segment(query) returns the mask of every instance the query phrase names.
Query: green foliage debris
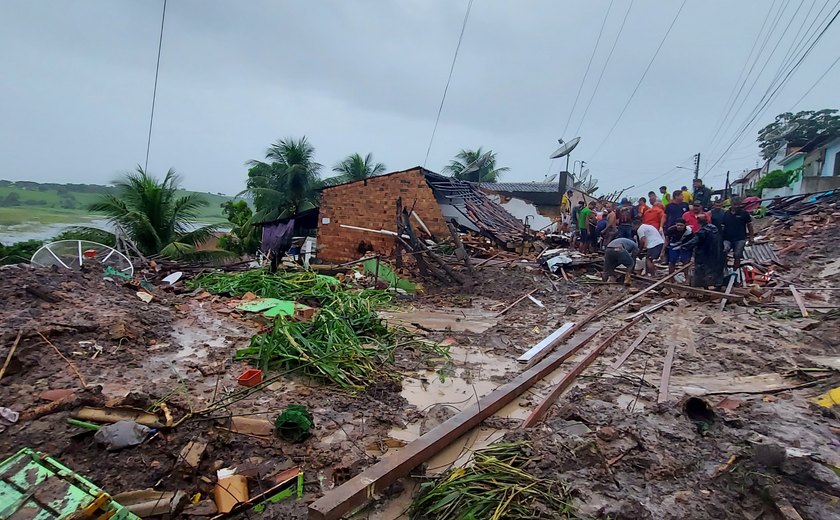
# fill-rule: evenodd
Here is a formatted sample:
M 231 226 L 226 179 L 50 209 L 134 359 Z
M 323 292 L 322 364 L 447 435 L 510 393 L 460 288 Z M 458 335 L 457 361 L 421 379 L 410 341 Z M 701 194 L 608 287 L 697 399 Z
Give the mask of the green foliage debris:
M 250 361 L 264 370 L 274 369 L 288 371 L 323 382 L 335 384 L 350 391 L 360 390 L 377 381 L 397 376 L 391 368 L 394 351 L 398 345 L 416 344 L 420 348 L 428 348 L 402 329 L 387 326 L 378 314 L 378 310 L 390 304 L 391 296 L 387 292 L 376 290 L 355 290 L 333 278 L 308 272 L 295 272 L 270 274 L 260 270 L 235 274 L 214 273 L 195 278 L 187 284 L 192 287 L 201 287 L 212 293 L 221 293 L 239 296 L 249 292 L 261 297 L 294 300 L 320 308 L 310 321 L 276 319 L 270 332 L 253 336 L 250 346 L 237 352 L 236 359 Z M 438 347 L 438 355 L 448 353 L 444 347 Z
M 573 512 L 569 489 L 561 482 L 532 475 L 523 469 L 529 459 L 530 445 L 526 442 L 498 443 L 474 452 L 474 461 L 471 466 L 451 469 L 433 482 L 422 484 L 418 495 L 412 504 L 411 520 L 473 520 L 477 519 L 510 520 L 545 518 L 567 519 L 576 518 Z

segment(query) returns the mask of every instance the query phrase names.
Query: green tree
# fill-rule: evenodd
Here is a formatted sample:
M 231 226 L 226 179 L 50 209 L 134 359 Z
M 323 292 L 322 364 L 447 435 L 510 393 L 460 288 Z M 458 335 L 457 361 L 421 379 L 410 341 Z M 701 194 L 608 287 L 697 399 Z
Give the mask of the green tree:
M 179 178 L 173 170 L 169 170 L 161 182 L 138 166 L 136 171 L 127 173 L 122 179 L 115 181 L 115 192 L 103 195 L 98 201 L 90 205 L 89 210 L 106 215 L 113 224 L 117 224 L 123 228 L 140 251 L 147 255 L 159 254 L 170 258 L 194 258 L 223 256 L 221 250 L 198 251 L 196 246 L 210 239 L 219 225 L 197 226 L 198 210 L 208 204 L 204 198 L 197 194 L 178 196 L 176 192 L 179 188 Z
M 757 182 L 754 188 L 760 195 L 763 189 L 767 189 L 782 188 L 789 185 L 797 171 L 785 172 L 782 170 L 778 169 L 769 172 Z
M 839 111 L 835 109 L 824 109 L 817 111 L 802 111 L 795 113 L 788 112 L 777 115 L 774 122 L 767 125 L 759 131 L 757 139 L 763 159 L 771 159 L 786 143 L 795 146 L 802 146 L 818 137 L 827 136 L 840 136 L 840 116 L 834 115 Z
M 238 201 L 227 201 L 222 205 L 223 211 L 231 225 L 231 232 L 221 237 L 219 241 L 219 247 L 226 250 L 233 252 L 239 255 L 248 254 L 253 254 L 259 248 L 260 240 L 258 233 L 259 229 L 252 224 L 253 212 L 244 199 Z
M 324 183 L 328 185 L 333 185 L 353 181 L 362 180 L 385 173 L 386 169 L 385 165 L 380 162 L 374 163 L 371 152 L 364 157 L 357 153 L 348 156 L 333 167 L 333 171 L 341 175 L 325 179 Z
M 444 172 L 450 173 L 456 178 L 460 180 L 475 182 L 497 182 L 503 173 L 508 172 L 509 168 L 496 166 L 496 154 L 490 150 L 488 159 L 478 170 L 464 174 L 463 172 L 468 165 L 481 157 L 485 153 L 480 146 L 477 150 L 470 150 L 462 149 L 449 164 L 444 168 Z
M 252 160 L 247 163 L 250 167 L 246 184 L 246 190 L 242 192 L 250 197 L 256 210 L 252 220 L 256 222 L 284 218 L 317 206 L 317 189 L 320 184 L 318 175 L 322 166 L 314 160 L 315 149 L 304 136 L 299 139 L 289 138 L 277 141 L 268 148 L 265 155 L 265 161 Z

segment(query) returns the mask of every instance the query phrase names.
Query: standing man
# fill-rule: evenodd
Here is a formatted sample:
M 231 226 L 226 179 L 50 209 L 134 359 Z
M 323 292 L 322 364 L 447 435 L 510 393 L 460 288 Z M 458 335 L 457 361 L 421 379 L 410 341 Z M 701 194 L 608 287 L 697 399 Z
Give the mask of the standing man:
M 689 204 L 693 203 L 692 193 L 688 190 L 687 186 L 682 186 L 681 190 L 683 197 L 683 201 Z
M 606 246 L 602 279 L 604 281 L 608 281 L 614 274 L 615 269 L 618 265 L 622 265 L 626 267 L 624 282 L 625 285 L 629 286 L 631 281 L 631 274 L 633 273 L 635 265 L 635 259 L 638 255 L 639 249 L 635 241 L 625 238 L 616 238 Z
M 633 233 L 632 223 L 634 219 L 634 209 L 629 199 L 625 198 L 621 200 L 621 205 L 617 212 L 617 237 L 622 238 L 632 239 Z
M 584 205 L 584 201 L 582 200 L 571 210 L 571 223 L 570 223 L 572 235 L 571 245 L 573 249 L 574 248 L 579 237 L 580 230 L 579 221 L 579 212 L 583 209 Z
M 733 197 L 729 211 L 725 212 L 722 218 L 722 236 L 725 256 L 730 250 L 733 252 L 734 260 L 733 266 L 735 270 L 739 270 L 747 240 L 752 244 L 754 233 L 751 215 L 742 208 L 742 202 L 740 198 Z
M 701 226 L 698 221 L 698 216 L 702 214 L 706 215 L 707 222 L 711 223 L 711 217 L 708 213 L 703 211 L 702 203 L 698 201 L 694 201 L 690 210 L 683 214 L 683 218 L 688 226 L 689 226 L 694 233 L 698 232 Z
M 611 202 L 607 202 L 606 205 L 607 212 L 604 217 L 606 221 L 606 226 L 602 234 L 603 240 L 603 244 L 605 245 L 612 241 L 617 232 L 617 213 L 615 203 Z
M 569 189 L 561 198 L 561 214 L 562 230 L 564 231 L 568 230 L 569 226 L 572 221 L 571 215 L 572 209 L 571 205 L 573 190 Z
M 642 249 L 646 249 L 645 274 L 649 276 L 655 276 L 656 272 L 654 262 L 656 259 L 660 258 L 663 249 L 664 241 L 658 228 L 648 224 L 643 224 L 641 220 L 637 219 L 632 223 L 638 237 L 639 247 Z
M 689 206 L 682 199 L 682 192 L 678 190 L 673 193 L 673 197 L 670 203 L 667 204 L 665 208 L 666 220 L 665 229 L 669 228 L 674 225 L 677 219 L 681 219 L 685 213 L 689 210 Z
M 647 200 L 643 197 L 641 197 L 638 202 L 637 209 L 637 217 L 642 217 L 649 208 L 647 204 Z
M 690 261 L 692 252 L 690 248 L 685 247 L 685 242 L 691 237 L 692 231 L 681 218 L 676 220 L 675 224 L 666 230 L 665 235 L 665 241 L 667 252 L 667 256 L 669 274 L 674 273 L 677 262 L 684 264 Z M 663 251 L 663 259 L 666 253 Z
M 695 265 L 692 287 L 707 288 L 711 286 L 718 288 L 723 285 L 725 262 L 726 257 L 723 252 L 723 247 L 721 235 L 716 227 L 710 224 L 706 213 L 700 213 L 697 217 L 701 228 L 686 241 L 685 246 L 693 248 Z
M 585 254 L 589 252 L 590 246 L 590 238 L 588 233 L 588 229 L 590 217 L 594 219 L 594 210 L 596 203 L 594 200 L 589 203 L 588 207 L 583 207 L 578 214 L 578 228 L 580 235 L 580 242 L 579 249 L 581 253 Z
M 710 189 L 704 185 L 701 179 L 698 178 L 693 180 L 693 197 L 694 201 L 700 201 L 704 211 L 709 211 L 711 206 L 710 205 L 712 193 Z
M 710 212 L 711 220 L 712 224 L 716 226 L 720 230 L 722 230 L 722 222 L 725 211 L 723 208 L 723 201 L 720 199 L 716 199 L 713 203 L 713 207 Z
M 648 202 L 651 207 L 655 206 L 655 205 L 658 201 L 658 199 L 654 191 L 650 191 L 648 194 Z
M 661 195 L 661 199 L 664 205 L 667 207 L 667 204 L 671 202 L 671 199 L 669 195 L 668 190 L 666 186 L 661 186 L 659 189 Z
M 661 233 L 664 227 L 665 215 L 664 209 L 661 203 L 657 201 L 655 204 L 651 205 L 642 216 L 642 223 L 650 225 L 657 229 Z

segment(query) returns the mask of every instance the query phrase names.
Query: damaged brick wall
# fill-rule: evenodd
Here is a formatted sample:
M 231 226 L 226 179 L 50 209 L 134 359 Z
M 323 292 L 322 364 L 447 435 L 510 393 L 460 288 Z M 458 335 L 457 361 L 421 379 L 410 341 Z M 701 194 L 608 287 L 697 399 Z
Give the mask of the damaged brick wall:
M 374 251 L 389 256 L 394 248 L 394 237 L 350 229 L 342 228 L 341 224 L 374 229 L 396 230 L 396 199 L 401 197 L 404 206 L 410 208 L 414 204 L 414 210 L 436 237 L 449 236 L 447 226 L 433 192 L 427 183 L 421 167 L 367 179 L 325 189 L 321 192 L 318 233 L 317 238 L 319 260 L 338 263 L 356 260 L 361 256 L 359 245 L 363 242 L 372 245 Z M 418 230 L 417 222 L 412 220 L 412 226 Z

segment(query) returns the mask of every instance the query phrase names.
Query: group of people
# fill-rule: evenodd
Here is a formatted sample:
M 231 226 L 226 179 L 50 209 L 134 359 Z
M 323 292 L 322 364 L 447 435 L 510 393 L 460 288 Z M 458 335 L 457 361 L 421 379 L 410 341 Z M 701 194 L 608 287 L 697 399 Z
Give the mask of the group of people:
M 619 265 L 626 266 L 625 283 L 628 283 L 635 267 L 635 261 L 644 250 L 645 264 L 645 275 L 656 276 L 656 262 L 667 262 L 669 273 L 674 273 L 677 264 L 684 264 L 693 259 L 695 264 L 692 285 L 696 287 L 722 286 L 729 252 L 733 254 L 735 271 L 740 267 L 745 246 L 753 237 L 752 219 L 739 198 L 712 201 L 712 191 L 699 179 L 694 179 L 692 193 L 685 186 L 669 194 L 666 186 L 659 187 L 659 195 L 652 191 L 634 203 L 625 197 L 619 204 L 593 200 L 586 204 L 581 200 L 575 208 L 570 208 L 568 221 L 574 228 L 572 242 L 583 254 L 602 249 L 605 253 L 603 279 L 610 279 Z M 725 210 L 725 201 L 730 206 Z

